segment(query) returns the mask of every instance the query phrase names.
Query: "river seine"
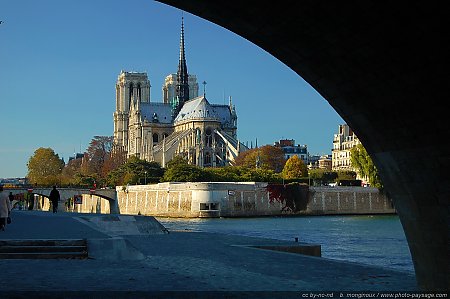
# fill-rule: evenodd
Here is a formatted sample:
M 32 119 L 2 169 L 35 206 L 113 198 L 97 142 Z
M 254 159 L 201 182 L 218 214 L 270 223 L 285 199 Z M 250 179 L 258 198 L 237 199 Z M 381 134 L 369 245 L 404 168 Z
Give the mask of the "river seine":
M 282 240 L 293 240 L 297 237 L 300 242 L 320 244 L 322 251 L 322 257 L 390 268 L 396 270 L 414 272 L 412 260 L 402 226 L 398 217 L 394 215 L 384 215 L 380 216 L 309 216 L 287 217 L 237 218 L 215 218 L 199 219 L 157 218 L 168 230 L 186 230 L 251 236 Z

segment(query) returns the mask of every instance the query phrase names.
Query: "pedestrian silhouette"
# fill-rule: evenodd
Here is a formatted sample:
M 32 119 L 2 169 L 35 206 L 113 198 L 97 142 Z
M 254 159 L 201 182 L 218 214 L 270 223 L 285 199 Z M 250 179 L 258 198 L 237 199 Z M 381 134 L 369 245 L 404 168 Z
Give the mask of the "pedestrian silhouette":
M 4 191 L 3 193 L 3 186 L 0 185 L 0 230 L 4 231 L 7 223 L 7 219 L 10 215 L 11 207 L 11 203 L 8 197 Z
M 10 192 L 8 198 L 9 196 L 9 200 L 11 201 L 11 204 L 14 199 L 14 194 L 13 196 L 12 192 Z
M 59 192 L 56 188 L 56 186 L 53 186 L 53 188 L 50 193 L 49 198 L 52 204 L 53 209 L 53 213 L 56 213 L 57 211 L 58 205 L 59 199 L 60 201 L 60 196 Z

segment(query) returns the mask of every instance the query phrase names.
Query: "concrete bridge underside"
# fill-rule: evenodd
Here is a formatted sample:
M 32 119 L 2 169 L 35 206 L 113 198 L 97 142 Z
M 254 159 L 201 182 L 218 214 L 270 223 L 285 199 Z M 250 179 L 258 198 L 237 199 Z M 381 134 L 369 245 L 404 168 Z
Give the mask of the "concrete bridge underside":
M 393 199 L 404 229 L 412 255 L 419 286 L 425 290 L 449 290 L 449 240 L 450 152 L 447 138 L 450 131 L 449 118 L 445 109 L 448 96 L 447 87 L 450 81 L 448 68 L 449 40 L 447 11 L 437 3 L 393 1 L 389 3 L 374 1 L 327 2 L 319 1 L 212 1 L 190 0 L 159 0 L 164 3 L 194 14 L 229 29 L 264 49 L 291 68 L 323 96 L 355 132 L 375 162 L 387 191 Z

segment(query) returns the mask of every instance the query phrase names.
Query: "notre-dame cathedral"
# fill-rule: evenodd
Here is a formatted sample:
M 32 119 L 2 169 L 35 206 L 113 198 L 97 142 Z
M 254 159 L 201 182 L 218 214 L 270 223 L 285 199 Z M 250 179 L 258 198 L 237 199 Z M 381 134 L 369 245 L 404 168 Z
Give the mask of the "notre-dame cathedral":
M 237 116 L 235 107 L 230 98 L 229 105 L 222 105 L 210 104 L 205 95 L 198 96 L 198 85 L 196 76 L 188 74 L 185 56 L 184 37 L 184 24 L 182 19 L 181 28 L 180 53 L 177 73 L 166 77 L 163 87 L 163 102 L 150 102 L 150 82 L 146 73 L 121 71 L 116 84 L 116 110 L 114 114 L 114 143 L 127 153 L 127 157 L 134 156 L 150 161 L 157 161 L 162 167 L 177 154 L 186 158 L 190 164 L 202 167 L 214 167 L 232 165 L 238 153 L 249 149 L 237 140 Z

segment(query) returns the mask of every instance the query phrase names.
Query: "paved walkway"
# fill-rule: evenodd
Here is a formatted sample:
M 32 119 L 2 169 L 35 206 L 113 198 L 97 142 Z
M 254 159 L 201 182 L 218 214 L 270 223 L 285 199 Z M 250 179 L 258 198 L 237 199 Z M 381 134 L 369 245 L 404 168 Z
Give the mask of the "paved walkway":
M 335 291 L 334 297 L 338 299 L 340 291 L 350 292 L 389 291 L 413 291 L 417 289 L 414 275 L 387 269 L 309 256 L 252 248 L 247 245 L 294 244 L 290 242 L 218 234 L 191 232 L 175 232 L 165 233 L 157 228 L 152 217 L 58 213 L 31 211 L 12 211 L 13 223 L 8 226 L 5 232 L 0 232 L 0 239 L 69 239 L 88 238 L 89 254 L 94 257 L 86 260 L 0 260 L 1 277 L 0 282 L 0 297 L 29 298 L 31 294 L 39 294 L 47 298 L 57 294 L 64 294 L 63 298 L 83 298 L 82 291 L 89 296 L 112 298 L 147 298 L 151 294 L 153 298 L 205 297 L 218 298 L 246 298 L 250 297 L 267 298 L 301 298 L 300 292 L 318 291 L 325 292 Z M 98 226 L 98 217 L 110 217 L 115 227 Z M 148 219 L 150 224 L 144 227 L 136 219 L 144 221 Z

